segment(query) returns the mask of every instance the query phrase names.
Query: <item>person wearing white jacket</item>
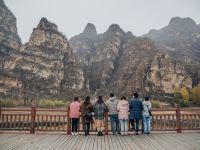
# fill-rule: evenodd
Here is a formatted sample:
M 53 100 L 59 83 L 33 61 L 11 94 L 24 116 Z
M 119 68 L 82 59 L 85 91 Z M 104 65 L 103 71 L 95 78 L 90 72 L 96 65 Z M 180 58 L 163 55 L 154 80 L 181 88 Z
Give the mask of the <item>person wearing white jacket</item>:
M 145 97 L 145 101 L 143 101 L 143 109 L 142 114 L 143 120 L 142 118 L 143 122 L 144 134 L 150 134 L 151 128 L 151 118 L 150 113 L 151 107 L 151 103 L 149 99 L 149 97 Z
M 127 101 L 125 96 L 122 96 L 120 101 L 119 102 L 117 106 L 119 119 L 120 121 L 121 131 L 121 135 L 127 135 L 128 127 L 128 118 L 129 106 L 128 101 Z

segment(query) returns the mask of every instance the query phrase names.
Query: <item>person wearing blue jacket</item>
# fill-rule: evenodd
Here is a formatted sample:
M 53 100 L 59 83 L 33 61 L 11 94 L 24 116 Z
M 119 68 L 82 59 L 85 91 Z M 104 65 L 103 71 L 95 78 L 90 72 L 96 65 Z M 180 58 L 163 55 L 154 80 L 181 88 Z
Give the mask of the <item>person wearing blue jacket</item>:
M 137 92 L 132 95 L 134 95 L 133 100 L 132 98 L 129 102 L 130 116 L 130 118 L 129 116 L 133 130 L 134 128 L 134 121 L 136 121 L 136 127 L 135 132 L 136 130 L 136 135 L 138 135 L 139 127 L 139 122 L 142 118 L 142 114 L 143 106 L 142 101 L 138 98 L 139 96 Z

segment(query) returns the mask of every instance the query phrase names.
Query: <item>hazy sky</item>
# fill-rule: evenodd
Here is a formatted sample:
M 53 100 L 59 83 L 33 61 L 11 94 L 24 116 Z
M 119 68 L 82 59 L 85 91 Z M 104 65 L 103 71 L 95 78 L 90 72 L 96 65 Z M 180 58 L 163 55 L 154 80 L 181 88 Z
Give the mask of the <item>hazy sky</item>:
M 175 16 L 186 17 L 190 17 L 195 20 L 199 24 L 200 22 L 200 0 L 4 0 L 5 3 L 12 12 L 13 12 L 17 19 L 17 23 L 18 31 L 23 43 L 27 42 L 29 38 L 34 27 L 36 27 L 42 17 L 45 17 L 52 22 L 56 23 L 60 32 L 61 31 L 69 38 L 82 32 L 88 22 L 95 24 L 98 34 L 106 31 L 111 24 L 115 23 L 119 24 L 124 31 L 132 31 L 134 35 L 138 35 L 139 36 L 146 33 L 151 29 L 158 29 L 163 27 L 168 24 L 170 19 Z

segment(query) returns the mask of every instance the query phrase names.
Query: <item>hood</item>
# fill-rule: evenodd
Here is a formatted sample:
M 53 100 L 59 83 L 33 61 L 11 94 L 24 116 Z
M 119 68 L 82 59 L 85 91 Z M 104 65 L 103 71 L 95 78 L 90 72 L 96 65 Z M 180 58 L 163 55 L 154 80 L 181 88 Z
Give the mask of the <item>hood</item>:
M 113 97 L 109 98 L 109 101 L 117 101 L 117 98 L 116 97 Z
M 120 102 L 123 107 L 124 105 L 124 107 L 128 105 L 128 101 L 124 100 L 123 100 Z
M 150 101 L 143 101 L 143 104 L 148 105 L 150 105 Z

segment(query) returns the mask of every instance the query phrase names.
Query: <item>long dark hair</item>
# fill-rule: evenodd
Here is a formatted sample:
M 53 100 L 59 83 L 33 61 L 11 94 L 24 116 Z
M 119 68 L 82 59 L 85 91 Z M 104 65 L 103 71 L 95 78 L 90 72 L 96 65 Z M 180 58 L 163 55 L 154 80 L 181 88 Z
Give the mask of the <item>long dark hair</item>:
M 85 99 L 84 103 L 90 103 L 90 96 L 87 96 Z
M 97 103 L 101 103 L 99 104 L 104 103 L 102 97 L 103 96 L 98 96 L 98 98 Z

